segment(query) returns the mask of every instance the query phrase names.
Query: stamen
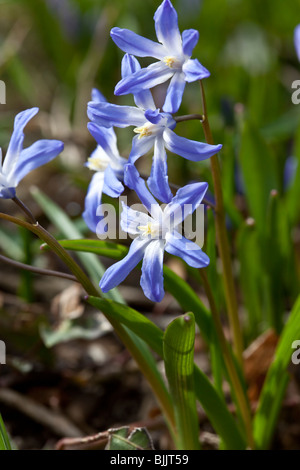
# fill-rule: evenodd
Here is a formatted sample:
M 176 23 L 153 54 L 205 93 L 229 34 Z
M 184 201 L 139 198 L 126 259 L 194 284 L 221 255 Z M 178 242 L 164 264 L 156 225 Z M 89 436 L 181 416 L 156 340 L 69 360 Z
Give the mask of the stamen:
M 107 168 L 108 164 L 108 160 L 105 160 L 103 159 L 99 156 L 94 156 L 89 158 L 88 159 L 88 163 L 87 165 L 90 170 L 97 171 L 103 171 Z
M 147 137 L 152 135 L 152 131 L 150 129 L 150 125 L 146 124 L 146 125 L 139 127 L 136 128 L 135 127 L 134 132 L 140 134 L 138 137 L 138 139 L 141 139 L 143 137 Z
M 169 56 L 165 56 L 167 57 L 164 57 L 163 61 L 168 67 L 172 69 L 176 68 L 180 68 L 181 66 L 181 64 L 179 60 L 175 57 Z
M 142 226 L 138 226 L 138 231 L 139 229 L 142 233 L 143 238 L 144 237 L 149 237 L 147 236 L 151 235 L 151 237 L 156 237 L 158 234 L 158 227 L 152 223 L 148 221 L 147 225 Z

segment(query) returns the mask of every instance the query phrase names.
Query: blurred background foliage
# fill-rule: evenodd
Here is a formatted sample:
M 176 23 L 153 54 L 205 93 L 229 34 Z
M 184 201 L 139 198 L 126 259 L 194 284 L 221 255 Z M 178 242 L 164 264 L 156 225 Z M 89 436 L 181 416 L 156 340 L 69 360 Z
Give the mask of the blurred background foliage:
M 211 71 L 211 77 L 205 81 L 209 115 L 216 143 L 223 143 L 221 158 L 225 201 L 237 277 L 248 342 L 268 326 L 281 330 L 285 312 L 289 310 L 299 290 L 300 263 L 299 234 L 300 206 L 300 147 L 299 108 L 291 103 L 291 83 L 300 77 L 300 70 L 293 44 L 293 29 L 300 21 L 300 3 L 295 1 L 267 0 L 173 0 L 178 13 L 180 29 L 196 28 L 201 34 L 193 56 Z M 14 115 L 21 110 L 33 106 L 39 106 L 40 114 L 30 131 L 63 140 L 67 146 L 61 157 L 47 167 L 50 174 L 36 183 L 48 185 L 56 179 L 51 195 L 80 226 L 84 225 L 80 217 L 90 174 L 82 165 L 95 145 L 87 130 L 86 104 L 89 100 L 92 87 L 98 87 L 109 101 L 119 104 L 132 104 L 132 96 L 114 97 L 113 90 L 120 77 L 120 63 L 123 55 L 110 38 L 109 31 L 114 26 L 128 28 L 146 37 L 156 40 L 152 18 L 161 1 L 117 0 L 113 2 L 104 0 L 2 0 L 0 20 L 0 77 L 7 85 L 7 105 L 1 105 L 0 124 L 0 141 L 2 148 L 6 148 L 11 131 Z M 208 181 L 212 189 L 209 162 L 192 163 L 173 155 L 168 155 L 170 181 L 180 185 L 195 179 Z M 22 249 L 30 244 L 19 231 L 11 240 L 9 233 L 3 231 L 1 249 L 18 259 L 34 260 L 35 250 Z M 196 82 L 186 88 L 180 114 L 201 113 L 200 90 Z M 178 124 L 176 132 L 180 135 L 197 140 L 205 140 L 198 121 Z M 220 306 L 224 306 L 221 282 L 213 272 L 218 263 L 210 243 L 209 251 L 212 259 L 211 274 Z M 129 129 L 118 131 L 120 153 L 125 156 L 129 155 L 132 133 Z M 150 169 L 151 159 L 143 158 L 138 166 L 146 174 Z M 143 65 L 150 63 L 144 58 Z

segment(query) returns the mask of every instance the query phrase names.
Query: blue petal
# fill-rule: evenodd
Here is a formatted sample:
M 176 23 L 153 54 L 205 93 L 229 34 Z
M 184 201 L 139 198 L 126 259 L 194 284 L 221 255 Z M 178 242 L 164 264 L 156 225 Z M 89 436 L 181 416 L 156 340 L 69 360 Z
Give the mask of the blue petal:
M 117 146 L 117 140 L 116 135 L 113 128 L 103 128 L 103 126 L 100 126 L 93 122 L 89 122 L 87 126 L 92 136 L 94 137 L 96 141 L 103 149 L 111 159 L 116 161 L 120 157 L 119 152 Z
M 121 73 L 123 79 L 133 74 L 141 69 L 141 67 L 138 61 L 134 56 L 127 54 L 126 53 L 122 60 Z M 150 90 L 148 89 L 134 94 L 134 98 L 135 104 L 139 107 L 143 109 L 155 109 L 154 101 Z
M 153 109 L 147 109 L 145 112 L 145 116 L 147 120 L 153 124 L 159 124 L 163 117 L 159 110 L 160 109 L 151 110 Z
M 16 165 L 13 176 L 13 181 L 17 184 L 31 171 L 47 163 L 56 157 L 63 150 L 64 146 L 63 142 L 56 140 L 39 140 L 26 149 L 22 150 L 19 158 Z
M 114 93 L 117 95 L 122 95 L 130 93 L 134 94 L 139 93 L 143 90 L 152 88 L 166 81 L 173 76 L 174 72 L 163 62 L 157 62 L 148 66 L 123 79 L 116 85 Z
M 147 244 L 149 244 L 149 240 L 142 239 L 138 237 L 132 242 L 128 253 L 122 260 L 116 263 L 107 269 L 102 278 L 100 282 L 100 287 L 104 293 L 119 285 L 137 265 L 143 258 L 144 254 Z
M 183 93 L 186 85 L 185 76 L 182 72 L 175 73 L 170 82 L 167 92 L 165 102 L 163 106 L 163 111 L 170 113 L 176 113 L 181 105 Z
M 99 102 L 107 102 L 106 98 L 104 96 L 98 89 L 94 88 L 93 87 L 91 94 L 92 101 Z
M 104 174 L 104 178 L 103 193 L 107 194 L 109 196 L 114 198 L 118 197 L 122 194 L 124 190 L 124 186 L 123 185 L 119 180 L 115 172 L 111 167 L 112 166 L 108 166 L 105 171 Z
M 181 137 L 177 136 L 172 130 L 166 129 L 163 134 L 164 139 L 166 148 L 170 151 L 187 159 L 193 161 L 199 161 L 204 160 L 219 152 L 223 145 L 210 145 L 205 143 L 194 141 Z
M 197 43 L 199 39 L 199 32 L 194 29 L 191 29 L 183 31 L 182 36 L 183 47 L 183 51 L 186 56 L 191 57 L 193 50 Z
M 16 189 L 13 187 L 9 188 L 5 187 L 1 187 L 1 184 L 0 186 L 0 198 L 9 199 L 11 199 L 15 197 L 16 195 Z
M 122 50 L 127 53 L 140 57 L 153 57 L 159 59 L 161 59 L 166 56 L 166 50 L 162 45 L 145 38 L 127 29 L 121 29 L 116 27 L 111 30 L 111 36 L 116 45 Z
M 126 53 L 123 58 L 121 64 L 121 74 L 122 78 L 124 78 L 140 70 L 141 68 L 140 64 L 136 58 L 132 55 Z
M 188 82 L 192 82 L 197 80 L 201 80 L 210 76 L 210 72 L 196 59 L 189 59 L 189 60 L 185 62 L 182 68 L 183 71 L 185 75 L 185 80 Z
M 148 136 L 141 137 L 138 135 L 133 138 L 132 143 L 132 148 L 129 157 L 129 163 L 134 163 L 137 159 L 146 154 L 153 148 L 155 141 L 155 136 L 152 135 Z
M 13 170 L 16 163 L 19 157 L 21 151 L 23 147 L 24 135 L 23 130 L 27 123 L 38 113 L 39 109 L 35 107 L 24 111 L 20 113 L 15 117 L 14 124 L 14 128 L 7 151 L 2 170 L 3 174 L 7 175 L 9 173 Z
M 154 16 L 156 33 L 159 42 L 163 44 L 168 50 L 168 55 L 173 55 L 180 54 L 182 50 L 182 44 L 180 32 L 178 26 L 178 18 L 177 13 L 172 4 L 169 0 L 164 0 L 162 4 L 157 9 Z
M 147 181 L 148 186 L 153 195 L 163 203 L 169 203 L 173 197 L 173 195 L 170 189 L 168 181 L 167 164 L 167 157 L 166 152 L 164 147 L 164 143 L 162 138 L 157 138 L 155 142 L 154 151 L 153 164 L 152 162 L 151 174 Z
M 164 249 L 164 240 L 152 240 L 146 248 L 144 255 L 144 258 L 142 266 L 142 274 L 140 282 L 142 288 L 146 297 L 155 302 L 159 302 L 163 299 L 164 295 L 163 261 Z
M 210 261 L 208 257 L 201 249 L 197 244 L 189 240 L 182 236 L 177 232 L 168 235 L 167 242 L 165 246 L 165 250 L 169 253 L 176 256 L 180 257 L 190 266 L 196 268 L 203 268 L 208 266 Z
M 157 125 L 161 125 L 161 127 L 169 128 L 173 130 L 176 126 L 176 122 L 173 118 L 171 114 L 167 113 L 162 113 L 158 110 L 160 109 L 150 110 L 149 109 L 145 111 L 145 116 L 147 120 L 153 124 Z
M 125 165 L 124 177 L 124 181 L 127 186 L 136 192 L 138 196 L 142 203 L 151 215 L 155 218 L 161 210 L 158 204 L 154 198 L 146 187 L 145 181 L 141 178 L 136 168 L 131 164 Z
M 82 215 L 85 222 L 88 227 L 92 232 L 96 233 L 98 224 L 102 217 L 101 204 L 102 192 L 104 180 L 104 176 L 103 172 L 96 172 L 93 176 L 89 186 L 85 200 L 85 210 Z
M 144 114 L 143 110 L 137 107 L 125 106 L 116 105 L 108 103 L 102 103 L 88 102 L 88 117 L 93 121 L 102 126 L 106 127 L 114 127 L 112 126 L 123 128 L 133 125 L 135 126 L 139 126 L 143 125 L 145 121 Z
M 299 62 L 300 60 L 300 24 L 298 25 L 297 25 L 294 31 L 294 42 L 296 51 L 298 58 Z
M 169 204 L 165 207 L 164 212 L 164 216 L 168 217 L 170 221 L 176 226 L 182 222 L 188 215 L 192 214 L 195 210 L 200 204 L 206 192 L 208 187 L 208 183 L 193 183 L 180 188 L 177 192 L 175 196 Z

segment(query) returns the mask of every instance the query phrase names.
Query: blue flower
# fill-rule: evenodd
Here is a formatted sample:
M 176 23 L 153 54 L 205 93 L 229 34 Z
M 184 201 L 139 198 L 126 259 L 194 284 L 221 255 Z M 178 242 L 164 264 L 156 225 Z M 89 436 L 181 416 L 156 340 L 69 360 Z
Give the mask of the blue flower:
M 134 131 L 137 135 L 133 138 L 132 147 L 128 162 L 132 164 L 140 157 L 144 155 L 154 147 L 154 153 L 151 174 L 148 180 L 148 185 L 153 195 L 163 202 L 167 203 L 172 199 L 172 194 L 169 189 L 167 171 L 167 161 L 166 149 L 189 160 L 198 161 L 206 159 L 217 153 L 222 147 L 222 145 L 211 145 L 204 143 L 190 140 L 176 135 L 173 130 L 177 124 L 170 113 L 165 113 L 156 108 L 153 98 L 149 90 L 143 90 L 134 95 L 135 102 L 137 106 L 123 106 L 102 102 L 92 101 L 88 103 L 88 114 L 89 118 L 100 126 L 109 127 L 114 126 L 122 128 L 130 126 L 135 126 Z M 122 63 L 122 72 L 132 70 L 136 70 L 140 67 L 138 61 L 133 57 L 126 54 Z
M 14 128 L 3 164 L 2 163 L 2 153 L 0 148 L 0 198 L 10 199 L 16 197 L 16 188 L 20 181 L 31 171 L 50 161 L 58 155 L 63 150 L 64 145 L 61 141 L 53 140 L 40 140 L 23 150 L 24 135 L 23 130 L 26 125 L 38 112 L 39 108 L 31 108 L 20 113 L 15 117 Z
M 104 128 L 94 123 L 88 123 L 88 129 L 98 144 L 96 148 L 88 159 L 86 166 L 91 170 L 97 172 L 93 175 L 85 200 L 85 210 L 82 216 L 90 230 L 96 233 L 97 226 L 103 215 L 101 206 L 102 192 L 114 198 L 119 197 L 124 190 L 124 187 L 122 183 L 124 174 L 124 166 L 127 160 L 120 156 L 117 146 L 117 141 L 115 133 L 112 127 L 108 128 Z M 98 103 L 107 101 L 97 88 L 92 90 L 92 99 Z
M 297 25 L 294 31 L 294 42 L 296 51 L 298 58 L 299 62 L 300 60 L 300 24 L 298 25 Z
M 198 31 L 191 29 L 183 31 L 181 36 L 178 26 L 178 19 L 177 14 L 170 0 L 164 0 L 155 13 L 154 17 L 156 33 L 159 43 L 157 43 L 138 35 L 128 29 L 113 28 L 110 35 L 118 47 L 127 53 L 135 55 L 139 57 L 153 57 L 159 60 L 159 61 L 121 80 L 117 85 L 115 89 L 115 95 L 121 95 L 131 93 L 136 93 L 144 89 L 148 89 L 171 79 L 167 92 L 165 102 L 163 108 L 165 112 L 173 113 L 177 112 L 180 106 L 186 82 L 191 82 L 205 78 L 210 75 L 209 71 L 199 63 L 198 59 L 191 59 L 192 52 L 198 41 L 199 37 Z
M 124 205 L 121 217 L 121 226 L 123 230 L 135 236 L 128 253 L 123 259 L 107 269 L 100 282 L 100 286 L 103 292 L 107 292 L 121 283 L 143 258 L 141 282 L 140 283 L 145 295 L 152 301 L 160 302 L 164 296 L 163 263 L 164 251 L 181 258 L 192 267 L 199 268 L 206 267 L 209 263 L 209 259 L 199 246 L 182 236 L 178 231 L 178 226 L 188 214 L 192 214 L 201 202 L 208 187 L 207 183 L 195 183 L 182 187 L 163 210 L 147 189 L 144 180 L 140 177 L 134 165 L 127 164 L 125 170 L 127 183 L 129 187 L 135 191 L 149 214 L 134 210 Z

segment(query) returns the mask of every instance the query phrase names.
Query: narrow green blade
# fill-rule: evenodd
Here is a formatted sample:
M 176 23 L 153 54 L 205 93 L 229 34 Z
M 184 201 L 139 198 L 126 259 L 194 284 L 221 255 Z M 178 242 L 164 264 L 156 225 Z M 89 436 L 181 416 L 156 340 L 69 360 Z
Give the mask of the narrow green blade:
M 291 361 L 291 357 L 293 352 L 292 345 L 294 341 L 300 339 L 300 295 L 293 308 L 289 318 L 282 332 L 275 354 L 273 362 L 268 371 L 260 397 L 259 404 L 254 420 L 254 438 L 258 449 L 266 449 L 270 444 L 286 387 L 288 382 L 289 376 L 287 369 Z
M 195 366 L 194 375 L 196 397 L 203 407 L 211 423 L 215 430 L 222 439 L 227 449 L 245 449 L 245 442 L 232 415 L 227 408 L 224 402 L 205 374 L 199 368 Z M 108 318 L 112 318 L 124 325 L 142 339 L 161 357 L 163 357 L 163 331 L 143 315 L 133 309 L 109 300 L 93 297 L 89 297 L 88 302 L 106 314 Z
M 1 415 L 0 413 L 0 450 L 12 450 L 11 447 L 10 441 Z
M 181 450 L 200 450 L 199 433 L 199 428 L 194 383 L 194 354 L 195 332 L 195 321 L 193 313 L 188 313 L 172 321 L 167 328 L 163 340 L 163 348 L 165 369 L 174 408 L 178 440 L 177 448 Z

